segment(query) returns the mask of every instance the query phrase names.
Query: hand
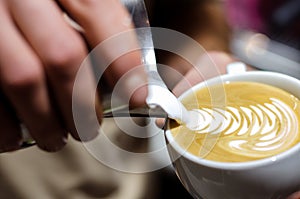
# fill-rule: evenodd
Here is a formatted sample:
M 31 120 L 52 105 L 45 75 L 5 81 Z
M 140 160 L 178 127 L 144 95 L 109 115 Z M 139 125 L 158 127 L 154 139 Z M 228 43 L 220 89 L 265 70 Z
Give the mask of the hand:
M 214 77 L 218 75 L 222 75 L 226 73 L 226 66 L 231 63 L 236 61 L 233 56 L 230 56 L 230 55 L 223 52 L 213 51 L 206 53 L 199 57 L 198 63 L 197 67 L 192 68 L 185 74 L 183 79 L 179 82 L 177 84 L 173 89 L 173 93 L 177 96 L 181 95 L 182 93 L 196 84 Z M 248 66 L 248 70 L 252 70 L 254 69 Z
M 289 196 L 287 199 L 300 199 L 300 191 L 296 192 Z
M 22 139 L 19 125 L 21 121 L 28 129 L 31 135 L 41 149 L 48 151 L 56 151 L 62 148 L 66 143 L 68 132 L 76 139 L 90 140 L 97 135 L 97 129 L 87 131 L 83 137 L 79 137 L 73 120 L 72 109 L 72 91 L 76 74 L 81 64 L 86 57 L 88 52 L 86 44 L 91 48 L 113 35 L 131 28 L 132 24 L 124 24 L 123 20 L 128 14 L 125 9 L 118 1 L 106 0 L 97 1 L 93 0 L 60 0 L 60 8 L 55 1 L 45 0 L 26 0 L 22 1 L 16 0 L 0 0 L 0 7 L 0 86 L 0 152 L 9 151 L 19 149 Z M 107 80 L 109 85 L 114 85 L 122 75 L 134 67 L 140 64 L 140 52 L 133 52 L 125 55 L 112 64 Z M 96 86 L 91 69 L 84 72 L 86 77 L 82 81 L 82 94 L 92 92 Z M 82 35 L 68 24 L 65 19 L 61 8 L 65 9 L 84 29 L 84 34 Z M 145 83 L 145 74 L 140 70 L 135 79 L 129 83 L 130 91 L 136 89 L 136 85 L 141 85 Z M 132 101 L 136 104 L 142 104 L 146 94 L 145 89 L 141 89 L 140 94 Z M 89 99 L 82 105 L 90 103 Z

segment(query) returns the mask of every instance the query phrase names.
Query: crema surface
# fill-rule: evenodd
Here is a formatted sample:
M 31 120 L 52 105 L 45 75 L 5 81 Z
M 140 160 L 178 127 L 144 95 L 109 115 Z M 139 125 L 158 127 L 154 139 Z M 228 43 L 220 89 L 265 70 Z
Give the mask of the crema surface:
M 197 131 L 191 131 L 183 126 L 171 125 L 173 135 L 178 143 L 189 152 L 199 157 L 211 160 L 225 162 L 241 162 L 255 160 L 273 156 L 287 150 L 299 142 L 300 138 L 299 134 L 300 108 L 300 102 L 296 97 L 285 91 L 275 87 L 259 83 L 249 82 L 226 82 L 226 84 L 202 89 L 196 92 L 197 102 L 195 104 L 195 96 L 189 96 L 182 101 L 190 109 L 194 109 L 200 113 L 202 117 L 199 121 L 199 126 Z M 215 104 L 213 96 L 221 95 L 225 94 L 225 104 Z M 220 93 L 220 87 L 224 91 Z

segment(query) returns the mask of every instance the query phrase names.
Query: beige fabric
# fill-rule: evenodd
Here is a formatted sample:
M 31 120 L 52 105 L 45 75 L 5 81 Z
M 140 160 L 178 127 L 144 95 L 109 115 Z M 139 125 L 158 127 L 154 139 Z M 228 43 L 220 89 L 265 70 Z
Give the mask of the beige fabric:
M 11 199 L 80 199 L 99 198 L 116 199 L 120 198 L 125 199 L 138 199 L 145 198 L 150 193 L 146 193 L 148 178 L 148 174 L 129 174 L 118 172 L 103 165 L 88 153 L 81 143 L 75 141 L 71 138 L 68 144 L 62 151 L 55 153 L 47 153 L 42 151 L 35 147 L 30 148 L 11 153 L 1 154 L 0 159 L 0 198 Z M 117 134 L 117 129 L 111 120 L 105 123 L 106 128 L 109 128 L 111 134 Z M 112 152 L 107 151 L 108 155 L 115 156 Z

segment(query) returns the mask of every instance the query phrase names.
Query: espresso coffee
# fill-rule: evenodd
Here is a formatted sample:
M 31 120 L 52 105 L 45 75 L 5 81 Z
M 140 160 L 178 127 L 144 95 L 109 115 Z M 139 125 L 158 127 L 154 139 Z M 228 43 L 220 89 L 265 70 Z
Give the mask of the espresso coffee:
M 173 121 L 170 124 L 171 131 L 176 141 L 182 147 L 192 154 L 205 159 L 222 162 L 242 162 L 255 160 L 270 157 L 285 151 L 300 142 L 300 102 L 295 96 L 281 89 L 269 85 L 252 82 L 227 82 L 223 85 L 218 85 L 205 88 L 199 90 L 193 95 L 187 97 L 182 100 L 183 104 L 189 109 L 193 109 L 197 111 L 201 114 L 202 118 L 199 122 L 199 127 L 197 131 L 191 131 L 183 125 L 179 125 Z M 219 101 L 213 98 L 223 95 L 219 91 L 221 87 L 225 96 L 225 103 L 215 103 Z M 195 94 L 196 96 L 197 102 L 195 102 Z

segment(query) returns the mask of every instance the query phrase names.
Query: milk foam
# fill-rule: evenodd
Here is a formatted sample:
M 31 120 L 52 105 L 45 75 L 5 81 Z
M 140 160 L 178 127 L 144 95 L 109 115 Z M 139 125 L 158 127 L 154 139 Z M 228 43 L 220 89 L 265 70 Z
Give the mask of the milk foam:
M 260 84 L 243 82 L 245 83 L 237 83 L 248 87 L 242 90 L 240 85 L 226 85 L 227 101 L 225 108 L 207 106 L 208 103 L 204 106 L 199 103 L 199 107 L 192 109 L 200 114 L 196 131 L 189 131 L 182 127 L 177 132 L 173 131 L 177 141 L 186 149 L 195 155 L 209 159 L 223 161 L 244 161 L 264 158 L 275 155 L 288 149 L 299 142 L 299 125 L 300 103 L 298 99 L 286 92 L 269 86 L 264 87 L 256 94 L 254 93 Z M 207 93 L 198 92 L 198 97 L 204 95 Z M 201 99 L 205 101 L 205 97 Z
M 233 136 L 235 140 L 229 140 L 223 141 L 219 144 L 226 148 L 228 147 L 242 151 L 267 151 L 277 149 L 285 145 L 289 145 L 294 142 L 298 137 L 298 121 L 297 116 L 293 110 L 283 102 L 277 99 L 270 98 L 271 103 L 252 105 L 248 107 L 228 107 L 224 110 L 218 108 L 212 109 L 204 108 L 195 110 L 201 115 L 201 119 L 198 122 L 197 130 L 195 133 L 223 134 L 223 136 Z M 255 138 L 256 142 L 248 138 Z

